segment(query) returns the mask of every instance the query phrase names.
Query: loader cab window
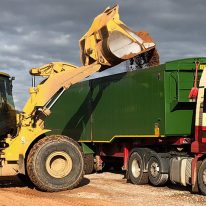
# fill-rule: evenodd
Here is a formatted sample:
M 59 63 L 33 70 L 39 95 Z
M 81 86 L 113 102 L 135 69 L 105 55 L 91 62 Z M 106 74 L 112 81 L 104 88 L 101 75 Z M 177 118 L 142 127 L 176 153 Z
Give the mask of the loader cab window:
M 0 101 L 2 101 L 2 97 L 4 99 L 6 99 L 6 82 L 4 78 L 0 77 L 0 97 L 1 97 Z
M 8 79 L 6 81 L 6 91 L 7 95 L 12 96 L 12 80 Z
M 14 104 L 12 94 L 12 83 L 9 77 L 0 76 L 0 104 L 5 103 L 7 103 L 13 106 L 14 106 Z

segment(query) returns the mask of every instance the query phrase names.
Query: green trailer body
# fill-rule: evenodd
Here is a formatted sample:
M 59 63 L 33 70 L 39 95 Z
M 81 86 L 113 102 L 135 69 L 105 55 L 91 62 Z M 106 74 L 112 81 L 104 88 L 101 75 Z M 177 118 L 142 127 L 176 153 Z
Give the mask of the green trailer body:
M 189 58 L 169 62 L 155 67 L 103 77 L 82 82 L 74 85 L 61 96 L 51 110 L 52 114 L 45 121 L 45 127 L 52 130 L 51 133 L 56 134 L 61 134 L 66 135 L 78 141 L 84 142 L 110 142 L 119 137 L 154 137 L 159 136 L 163 137 L 180 136 L 190 136 L 193 134 L 195 109 L 195 103 L 188 98 L 189 93 L 194 84 L 195 70 L 195 64 L 196 58 Z M 205 68 L 206 62 L 206 58 L 197 58 L 201 63 L 199 73 L 199 77 L 201 74 L 201 69 Z M 159 134 L 156 132 L 159 128 Z

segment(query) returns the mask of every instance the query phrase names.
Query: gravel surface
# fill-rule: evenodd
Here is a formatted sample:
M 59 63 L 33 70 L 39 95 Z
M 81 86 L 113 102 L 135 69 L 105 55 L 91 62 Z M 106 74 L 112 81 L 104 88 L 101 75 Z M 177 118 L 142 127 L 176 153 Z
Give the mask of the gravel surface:
M 43 206 L 71 206 L 141 206 L 143 205 L 148 206 L 161 206 L 165 205 L 174 206 L 184 206 L 205 205 L 206 197 L 196 194 L 190 194 L 189 188 L 178 186 L 169 185 L 164 187 L 155 187 L 148 185 L 137 186 L 126 182 L 124 175 L 106 172 L 101 174 L 96 174 L 86 175 L 79 187 L 69 191 L 54 193 L 49 193 L 41 192 L 31 187 L 29 187 L 23 184 L 15 178 L 0 179 L 0 194 L 1 198 L 0 205 L 4 206 L 8 205 L 11 206 L 32 206 L 36 205 Z

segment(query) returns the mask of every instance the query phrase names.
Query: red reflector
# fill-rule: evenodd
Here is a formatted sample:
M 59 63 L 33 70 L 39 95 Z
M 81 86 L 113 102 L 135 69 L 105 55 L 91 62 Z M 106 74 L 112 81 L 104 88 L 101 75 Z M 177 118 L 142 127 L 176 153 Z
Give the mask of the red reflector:
M 206 143 L 206 137 L 204 137 L 203 139 L 202 137 L 202 142 L 205 143 Z
M 189 99 L 196 99 L 198 95 L 198 88 L 197 87 L 193 87 L 190 92 L 189 95 Z

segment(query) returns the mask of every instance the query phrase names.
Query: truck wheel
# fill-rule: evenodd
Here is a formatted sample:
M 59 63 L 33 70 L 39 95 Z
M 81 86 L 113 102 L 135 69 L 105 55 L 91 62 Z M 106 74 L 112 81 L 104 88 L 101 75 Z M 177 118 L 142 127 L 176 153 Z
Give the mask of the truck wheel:
M 200 190 L 203 195 L 206 195 L 206 160 L 204 160 L 201 165 L 198 172 L 198 185 Z
M 32 148 L 29 153 L 27 160 L 27 164 L 26 166 L 28 175 L 33 184 L 38 188 L 43 191 L 47 191 L 52 192 L 65 190 L 74 188 L 79 184 L 83 177 L 84 171 L 84 161 L 82 152 L 78 144 L 72 139 L 65 136 L 57 135 L 53 135 L 44 138 L 37 142 Z
M 139 184 L 137 185 L 146 184 L 148 183 L 148 173 L 144 173 L 143 170 L 144 170 L 143 165 L 143 160 L 139 152 L 134 151 L 131 155 L 129 159 L 128 169 L 128 173 L 129 179 L 134 184 Z
M 151 157 L 148 163 L 148 169 L 149 179 L 152 185 L 157 186 L 161 186 L 165 184 L 167 182 L 168 178 L 169 175 L 167 174 L 163 174 L 159 171 L 161 171 L 161 166 L 162 168 L 161 162 L 155 157 Z
M 84 168 L 85 174 L 91 174 L 93 172 L 94 168 L 94 158 L 93 154 L 86 154 L 84 158 Z

